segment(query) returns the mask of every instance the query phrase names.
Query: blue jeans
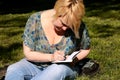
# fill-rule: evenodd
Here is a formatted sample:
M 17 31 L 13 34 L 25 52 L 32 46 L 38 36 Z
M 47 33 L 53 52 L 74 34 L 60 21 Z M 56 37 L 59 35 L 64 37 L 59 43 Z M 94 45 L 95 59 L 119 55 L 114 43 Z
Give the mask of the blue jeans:
M 52 64 L 46 67 L 39 68 L 39 67 L 31 63 L 25 59 L 22 59 L 22 60 L 16 63 L 9 66 L 7 70 L 5 80 L 65 80 L 66 77 L 70 77 L 68 78 L 74 80 L 75 76 L 76 76 L 76 72 L 72 69 L 66 65 L 62 64 Z

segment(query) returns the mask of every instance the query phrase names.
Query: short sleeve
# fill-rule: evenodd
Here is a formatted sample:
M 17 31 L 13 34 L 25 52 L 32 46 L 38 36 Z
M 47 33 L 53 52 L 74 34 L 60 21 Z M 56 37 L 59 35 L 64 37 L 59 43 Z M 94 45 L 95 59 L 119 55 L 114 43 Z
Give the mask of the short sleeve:
M 26 24 L 24 32 L 22 37 L 23 41 L 24 44 L 33 50 L 35 49 L 35 44 L 34 46 L 35 42 L 35 28 L 36 22 L 35 15 L 31 15 L 27 21 Z
M 80 36 L 81 34 L 81 36 L 80 49 L 85 49 L 85 50 L 90 48 L 90 39 L 88 31 L 86 25 L 83 23 L 82 23 L 80 32 L 81 30 Z

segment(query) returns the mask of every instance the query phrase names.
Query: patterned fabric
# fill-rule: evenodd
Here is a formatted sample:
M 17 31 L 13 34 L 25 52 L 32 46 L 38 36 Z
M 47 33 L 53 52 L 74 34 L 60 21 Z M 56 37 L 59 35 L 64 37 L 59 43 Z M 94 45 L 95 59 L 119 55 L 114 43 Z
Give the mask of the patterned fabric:
M 84 23 L 82 23 L 80 29 L 79 28 L 80 34 L 80 39 L 75 38 L 75 37 L 74 33 L 70 30 L 66 31 L 66 35 L 64 36 L 63 37 L 60 42 L 56 44 L 50 45 L 45 34 L 41 24 L 41 12 L 38 12 L 36 13 L 32 15 L 31 15 L 26 24 L 24 33 L 22 39 L 23 37 L 24 43 L 24 44 L 32 49 L 32 50 L 46 53 L 51 54 L 53 54 L 55 50 L 61 50 L 65 52 L 65 54 L 69 54 L 76 50 L 81 49 L 86 49 L 90 48 L 90 39 L 88 33 L 88 32 Z

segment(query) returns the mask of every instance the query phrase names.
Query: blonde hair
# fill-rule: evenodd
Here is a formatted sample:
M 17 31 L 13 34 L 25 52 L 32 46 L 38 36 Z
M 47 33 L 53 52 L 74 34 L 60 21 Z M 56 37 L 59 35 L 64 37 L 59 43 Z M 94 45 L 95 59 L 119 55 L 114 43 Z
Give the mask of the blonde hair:
M 56 18 L 60 17 L 64 17 L 65 21 L 66 21 L 70 28 L 74 33 L 77 38 L 79 38 L 79 30 L 82 18 L 84 16 L 85 12 L 85 8 L 83 2 L 83 0 L 57 0 L 55 4 L 54 9 L 56 12 L 57 13 L 53 16 Z

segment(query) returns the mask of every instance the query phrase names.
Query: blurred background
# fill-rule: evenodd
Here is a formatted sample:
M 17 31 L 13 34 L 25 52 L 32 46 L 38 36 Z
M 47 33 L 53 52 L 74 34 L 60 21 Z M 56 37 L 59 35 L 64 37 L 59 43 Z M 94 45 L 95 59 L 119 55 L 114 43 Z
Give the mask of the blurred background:
M 91 51 L 88 57 L 91 58 L 100 64 L 100 70 L 94 75 L 82 75 L 77 78 L 77 80 L 120 80 L 120 55 L 120 0 L 84 0 L 84 2 L 86 9 L 86 13 L 84 19 L 83 17 L 83 21 L 86 23 L 91 39 Z M 5 75 L 5 73 L 7 66 L 18 61 L 24 57 L 22 49 L 22 41 L 23 41 L 21 37 L 23 33 L 26 22 L 30 15 L 34 13 L 39 11 L 53 8 L 54 5 L 56 0 L 10 0 L 0 0 L 0 78 Z
M 56 0 L 1 0 L 0 3 L 0 12 L 1 14 L 14 13 L 23 13 L 30 12 L 36 10 L 42 10 L 52 8 Z
M 19 0 L 0 0 L 0 12 L 1 14 L 12 13 L 21 13 L 30 12 L 35 10 L 39 10 L 37 11 L 41 10 L 48 9 L 53 7 L 56 0 L 23 0 L 25 1 Z M 120 1 L 118 0 L 111 0 L 107 1 L 101 0 L 84 0 L 84 2 L 86 6 L 87 7 L 91 5 L 91 6 L 95 6 L 90 8 L 93 9 L 91 8 L 95 9 L 93 8 L 98 8 L 99 10 L 99 7 L 105 7 L 103 9 L 107 7 L 108 6 L 112 6 L 110 7 L 116 9 L 114 8 L 116 7 L 111 5 L 119 4 Z M 116 6 L 117 9 L 120 9 L 120 8 Z

